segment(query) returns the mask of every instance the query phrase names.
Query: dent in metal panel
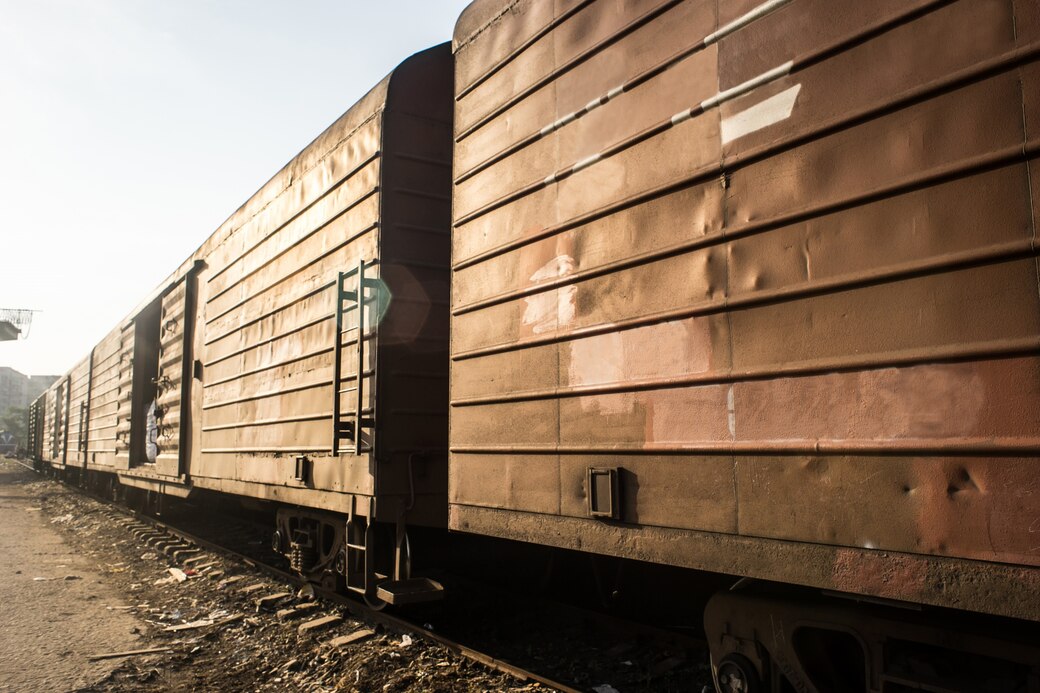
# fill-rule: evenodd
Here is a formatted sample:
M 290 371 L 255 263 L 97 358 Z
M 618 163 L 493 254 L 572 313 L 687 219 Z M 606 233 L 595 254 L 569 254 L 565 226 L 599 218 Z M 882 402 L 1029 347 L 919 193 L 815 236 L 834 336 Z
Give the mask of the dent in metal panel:
M 731 224 L 770 218 L 796 210 L 808 199 L 817 204 L 849 198 L 939 167 L 954 165 L 970 158 L 1011 146 L 1020 146 L 1023 139 L 1017 81 L 1010 75 L 1000 75 L 862 125 L 827 137 L 733 172 L 730 189 Z M 987 123 L 985 128 L 976 127 L 978 123 Z
M 747 299 L 759 293 L 855 281 L 913 268 L 928 268 L 934 271 L 973 259 L 980 262 L 1025 251 L 1032 232 L 1025 167 L 1020 164 L 947 182 L 795 224 L 765 231 L 729 242 L 729 297 Z
M 974 345 L 979 349 L 995 343 L 1011 343 L 1020 339 L 1034 339 L 1040 330 L 1040 320 L 1034 281 L 1036 264 L 1030 259 L 925 276 L 814 297 L 733 311 L 731 315 L 734 368 L 757 369 L 769 366 L 808 364 L 820 360 L 876 358 L 880 360 L 911 350 Z
M 1040 513 L 1040 503 L 1035 492 L 1036 458 L 925 458 L 823 457 L 737 458 L 741 534 L 895 551 L 1040 565 L 1040 553 L 1030 529 Z
M 576 333 L 585 328 L 609 325 L 636 317 L 663 313 L 691 306 L 708 305 L 721 301 L 725 290 L 725 258 L 721 247 L 709 247 L 693 252 L 555 289 L 550 289 L 520 299 L 456 317 L 454 325 L 457 332 L 453 347 L 456 353 L 520 341 L 527 342 Z M 573 259 L 565 254 L 551 260 L 532 277 L 532 283 L 554 276 L 562 276 L 573 269 Z
M 685 243 L 706 242 L 709 236 L 720 233 L 722 225 L 724 189 L 715 181 L 692 187 L 598 218 L 579 226 L 550 234 L 455 271 L 453 285 L 453 308 L 457 313 L 471 310 L 481 301 L 505 299 L 511 293 L 535 291 L 539 285 L 531 283 L 530 276 L 553 257 L 568 254 L 574 258 L 574 272 L 565 278 L 569 282 L 593 272 L 618 271 L 616 265 L 641 256 L 667 252 Z
M 587 337 L 468 359 L 465 366 L 453 369 L 453 403 L 458 407 L 471 406 L 483 400 L 552 399 L 564 393 L 606 387 L 618 390 L 646 389 L 640 385 L 667 383 L 675 379 L 699 375 L 729 373 L 728 332 L 725 316 L 709 316 L 654 324 L 629 330 L 611 331 Z M 458 411 L 457 416 L 467 416 L 466 412 Z
M 635 146 L 603 159 L 562 180 L 530 193 L 511 203 L 491 210 L 457 227 L 455 231 L 454 256 L 456 262 L 508 242 L 603 209 L 606 205 L 676 181 L 693 173 L 715 166 L 721 158 L 718 114 L 714 113 L 687 121 Z

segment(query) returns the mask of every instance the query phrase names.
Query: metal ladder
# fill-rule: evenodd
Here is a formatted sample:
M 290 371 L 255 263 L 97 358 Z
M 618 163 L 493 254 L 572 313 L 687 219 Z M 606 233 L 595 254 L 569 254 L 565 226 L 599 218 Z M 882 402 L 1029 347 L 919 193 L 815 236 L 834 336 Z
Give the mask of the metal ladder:
M 361 433 L 362 429 L 375 427 L 373 410 L 364 408 L 364 376 L 375 374 L 364 370 L 365 358 L 365 327 L 366 303 L 378 302 L 378 296 L 366 299 L 365 289 L 379 289 L 379 281 L 365 277 L 365 271 L 373 266 L 374 262 L 367 265 L 362 257 L 355 269 L 339 273 L 337 284 L 336 316 L 333 384 L 333 429 L 332 454 L 339 454 L 343 440 L 352 442 L 354 454 L 359 455 L 367 450 L 362 447 Z M 357 359 L 355 375 L 343 377 L 341 373 L 343 358 L 343 335 L 356 331 Z M 342 396 L 352 392 L 356 394 L 354 412 L 343 413 L 341 403 Z M 357 326 L 344 329 L 343 325 L 346 314 L 357 311 Z M 346 290 L 345 283 L 356 275 L 355 290 Z M 355 385 L 344 387 L 344 381 L 354 380 Z
M 345 585 L 348 590 L 364 595 L 369 595 L 376 582 L 377 575 L 375 570 L 374 559 L 370 550 L 374 541 L 374 499 L 370 497 L 364 498 L 368 506 L 365 515 L 358 514 L 358 496 L 351 496 L 350 511 L 348 515 L 344 545 L 345 555 Z

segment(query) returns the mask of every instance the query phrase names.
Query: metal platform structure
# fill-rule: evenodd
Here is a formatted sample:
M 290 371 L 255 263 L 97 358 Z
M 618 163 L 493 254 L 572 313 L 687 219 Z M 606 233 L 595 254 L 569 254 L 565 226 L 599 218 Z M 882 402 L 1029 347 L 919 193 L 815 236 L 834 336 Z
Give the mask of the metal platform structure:
M 0 341 L 11 341 L 28 336 L 32 320 L 33 310 L 0 308 Z

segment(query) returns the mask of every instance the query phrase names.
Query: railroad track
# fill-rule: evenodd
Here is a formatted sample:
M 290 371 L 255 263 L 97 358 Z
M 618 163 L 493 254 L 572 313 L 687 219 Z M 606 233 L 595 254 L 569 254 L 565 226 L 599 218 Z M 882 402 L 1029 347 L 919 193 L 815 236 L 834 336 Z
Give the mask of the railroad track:
M 237 580 L 236 584 L 229 583 L 225 586 L 240 592 L 249 579 L 242 576 L 250 571 L 283 585 L 292 585 L 294 589 L 310 586 L 318 603 L 343 609 L 355 619 L 372 628 L 381 627 L 389 631 L 416 636 L 442 647 L 465 659 L 522 681 L 534 682 L 555 690 L 572 692 L 593 690 L 594 686 L 579 688 L 573 684 L 460 641 L 447 633 L 435 631 L 425 624 L 400 615 L 372 609 L 362 602 L 341 594 L 320 588 L 258 555 L 263 549 L 253 547 L 266 545 L 249 539 L 257 537 L 257 530 L 241 520 L 216 539 L 203 529 L 187 528 L 176 521 L 141 513 L 80 487 L 68 485 L 71 489 L 104 505 L 114 524 L 118 524 L 134 535 L 147 550 L 160 550 L 174 563 L 187 570 L 214 562 L 212 558 L 217 557 L 229 563 L 245 566 L 245 572 L 224 576 L 224 581 Z M 674 639 L 677 634 L 658 630 L 654 627 L 628 622 L 570 606 L 551 605 L 552 611 L 567 612 L 574 618 L 590 619 L 603 628 L 630 631 L 632 637 L 645 642 L 657 636 Z M 249 594 L 255 604 L 273 601 L 290 602 L 292 598 L 282 590 L 272 588 Z M 345 632 L 343 623 L 324 629 L 322 636 L 334 641 L 339 637 L 348 641 L 352 633 Z M 704 647 L 695 638 L 686 638 L 690 643 Z M 666 657 L 664 665 L 675 664 Z M 212 520 L 213 527 L 224 524 Z M 627 656 L 623 647 L 619 656 Z

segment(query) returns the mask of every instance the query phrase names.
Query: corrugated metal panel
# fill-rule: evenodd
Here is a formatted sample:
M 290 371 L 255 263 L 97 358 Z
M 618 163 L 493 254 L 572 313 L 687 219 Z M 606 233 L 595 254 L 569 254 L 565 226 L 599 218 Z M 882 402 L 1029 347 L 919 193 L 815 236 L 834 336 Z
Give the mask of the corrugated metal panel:
M 1029 490 L 1040 450 L 1040 328 L 1035 231 L 1036 88 L 1037 12 L 1010 0 L 841 2 L 812 0 L 579 3 L 548 11 L 547 3 L 486 1 L 473 4 L 457 26 L 450 477 L 453 528 L 571 546 L 596 545 L 609 529 L 589 518 L 576 538 L 544 517 L 588 518 L 586 470 L 601 466 L 622 468 L 622 520 L 665 538 L 680 530 L 1040 566 L 1027 529 L 1040 506 Z M 733 556 L 695 556 L 676 540 L 666 562 L 728 572 Z M 635 538 L 614 543 L 610 553 L 644 558 Z M 794 564 L 785 579 L 816 584 Z
M 119 401 L 121 393 L 120 384 L 121 329 L 117 328 L 103 339 L 95 348 L 93 354 L 94 366 L 92 379 L 88 431 L 88 468 L 101 470 L 110 469 L 115 466 L 115 450 Z
M 116 365 L 115 400 L 116 404 L 114 437 L 112 446 L 114 454 L 113 462 L 115 469 L 127 470 L 130 465 L 129 452 L 131 437 L 132 406 L 133 402 L 134 350 L 135 333 L 132 321 L 121 329 L 119 337 L 118 358 Z
M 380 145 L 380 117 L 370 117 L 309 171 L 291 184 L 283 200 L 270 205 L 237 234 L 236 251 L 215 252 L 203 277 L 206 282 L 205 325 L 206 366 L 202 453 L 214 461 L 241 453 L 317 452 L 331 450 L 333 323 L 336 273 L 357 265 L 362 258 L 369 262 L 378 259 L 378 232 Z M 231 467 L 214 466 L 212 475 L 235 477 Z M 365 370 L 371 372 L 376 362 L 371 349 Z M 343 373 L 349 379 L 354 360 L 348 358 Z M 378 265 L 370 271 L 378 276 Z
M 193 420 L 199 437 L 190 472 L 196 485 L 344 511 L 347 502 L 328 493 L 429 493 L 424 474 L 408 476 L 409 452 L 440 448 L 438 474 L 442 525 L 446 456 L 446 320 L 428 319 L 437 304 L 443 317 L 447 307 L 448 231 L 450 220 L 450 54 L 443 46 L 412 57 L 310 145 L 223 226 L 197 255 L 206 265 L 198 274 L 200 314 L 198 358 L 203 362 L 201 417 Z M 358 310 L 344 312 L 337 374 L 336 311 L 338 277 L 364 261 L 366 278 L 364 320 L 359 331 Z M 408 408 L 423 409 L 431 370 L 440 372 L 439 423 L 428 427 L 421 413 L 408 418 Z M 361 451 L 354 455 L 353 437 L 339 436 L 340 454 L 333 455 L 334 436 L 354 425 L 360 376 Z M 308 455 L 314 477 L 304 482 L 295 479 L 295 456 Z M 356 274 L 345 278 L 343 291 L 356 292 Z M 377 390 L 395 405 L 377 410 Z M 380 312 L 389 298 L 389 313 Z
M 69 399 L 68 424 L 65 459 L 68 466 L 83 468 L 86 461 L 86 428 L 88 424 L 87 404 L 89 385 L 90 364 L 88 357 L 74 367 L 69 376 Z

